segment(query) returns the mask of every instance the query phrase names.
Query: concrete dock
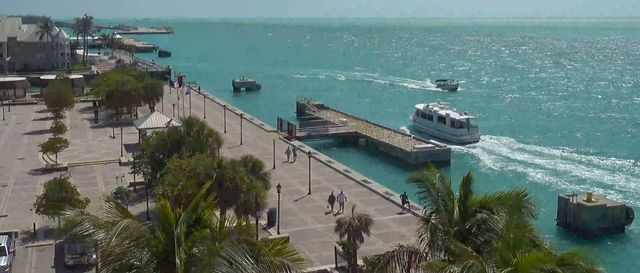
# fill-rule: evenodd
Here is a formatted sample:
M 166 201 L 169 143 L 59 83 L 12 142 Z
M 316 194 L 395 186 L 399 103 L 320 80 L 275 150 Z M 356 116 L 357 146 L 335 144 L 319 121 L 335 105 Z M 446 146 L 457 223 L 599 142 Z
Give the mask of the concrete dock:
M 420 164 L 431 162 L 442 165 L 450 165 L 451 157 L 451 149 L 446 145 L 430 140 L 425 139 L 377 124 L 367 120 L 327 106 L 311 99 L 299 99 L 296 103 L 296 111 L 299 121 L 299 126 L 296 130 L 294 138 L 302 140 L 317 138 L 338 137 L 359 143 L 364 141 L 366 145 L 371 145 L 383 152 L 396 157 L 412 164 Z

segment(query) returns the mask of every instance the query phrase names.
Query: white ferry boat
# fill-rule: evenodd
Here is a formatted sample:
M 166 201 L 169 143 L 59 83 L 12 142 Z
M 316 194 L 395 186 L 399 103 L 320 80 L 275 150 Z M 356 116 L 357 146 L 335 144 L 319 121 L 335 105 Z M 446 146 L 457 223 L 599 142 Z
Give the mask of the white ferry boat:
M 435 83 L 437 88 L 448 91 L 457 91 L 459 87 L 459 83 L 457 80 L 451 79 L 439 79 L 435 81 Z
M 443 102 L 438 102 L 426 104 L 419 104 L 415 105 L 416 110 L 410 118 L 415 128 L 423 132 L 440 139 L 456 144 L 467 144 L 479 142 L 480 136 L 476 118 L 465 112 L 458 111 L 455 109 L 449 109 L 448 104 Z

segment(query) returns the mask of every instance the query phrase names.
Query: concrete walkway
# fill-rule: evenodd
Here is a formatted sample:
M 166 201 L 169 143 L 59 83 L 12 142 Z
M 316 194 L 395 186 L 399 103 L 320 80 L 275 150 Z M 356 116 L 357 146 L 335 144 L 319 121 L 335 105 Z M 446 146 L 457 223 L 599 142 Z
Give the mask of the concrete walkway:
M 238 109 L 230 106 L 227 115 L 227 134 L 224 133 L 223 107 L 208 98 L 206 104 L 206 122 L 224 136 L 225 144 L 221 151 L 222 156 L 234 158 L 247 154 L 252 154 L 263 160 L 268 169 L 273 168 L 273 144 L 275 139 L 276 149 L 276 169 L 271 170 L 272 186 L 269 197 L 269 207 L 277 207 L 277 196 L 275 188 L 278 183 L 282 185 L 280 225 L 280 232 L 290 234 L 293 244 L 309 256 L 313 266 L 333 265 L 334 261 L 333 245 L 338 239 L 334 232 L 335 220 L 341 216 L 327 213 L 327 197 L 332 190 L 337 194 L 341 189 L 346 193 L 348 200 L 345 210 L 349 214 L 352 205 L 356 205 L 359 212 L 370 214 L 375 220 L 371 237 L 367 239 L 360 252 L 362 256 L 381 253 L 400 243 L 414 241 L 417 218 L 409 214 L 399 214 L 401 208 L 397 205 L 398 195 L 330 158 L 312 149 L 311 170 L 312 195 L 308 195 L 309 159 L 305 153 L 310 148 L 302 143 L 293 143 L 300 148 L 296 163 L 286 163 L 284 152 L 288 144 L 266 124 L 248 115 L 243 120 L 242 129 L 243 138 L 240 146 L 240 118 Z M 0 198 L 0 230 L 16 229 L 21 231 L 13 272 L 59 272 L 59 253 L 53 245 L 25 249 L 25 245 L 47 240 L 47 226 L 55 225 L 54 221 L 36 216 L 31 209 L 36 195 L 42 193 L 42 184 L 50 179 L 63 173 L 42 173 L 43 162 L 37 146 L 51 136 L 48 130 L 52 121 L 44 105 L 34 105 L 12 106 L 12 112 L 5 111 L 5 121 L 0 121 Z M 71 147 L 59 155 L 59 162 L 83 164 L 71 167 L 67 173 L 82 195 L 91 198 L 90 210 L 96 210 L 101 197 L 110 193 L 116 186 L 125 184 L 120 177 L 124 176 L 125 183 L 133 180 L 128 167 L 122 167 L 112 162 L 120 157 L 120 130 L 116 127 L 115 138 L 110 137 L 113 133 L 111 125 L 93 125 L 93 110 L 90 103 L 77 103 L 74 109 L 66 113 L 65 122 L 70 129 L 65 136 L 71 143 Z M 131 158 L 132 146 L 137 142 L 137 131 L 131 126 L 124 126 L 123 130 L 124 158 Z M 203 100 L 201 95 L 193 92 L 191 111 L 193 115 L 203 118 Z M 164 113 L 172 116 L 171 104 L 176 102 L 175 91 L 170 95 L 167 88 L 164 100 Z M 139 198 L 129 209 L 144 218 L 145 202 Z M 35 239 L 32 230 L 33 222 L 38 229 Z M 149 109 L 139 108 L 139 115 L 147 113 Z M 183 112 L 181 108 L 176 108 L 176 114 Z M 157 105 L 156 110 L 163 109 L 162 105 Z M 292 110 L 295 101 L 292 97 Z M 189 113 L 188 107 L 184 112 Z
M 360 252 L 361 256 L 381 253 L 401 243 L 414 242 L 417 218 L 410 214 L 400 214 L 401 208 L 395 203 L 388 200 L 399 200 L 398 194 L 383 187 L 341 164 L 298 142 L 294 143 L 299 147 L 298 157 L 295 163 L 286 163 L 284 152 L 288 144 L 280 139 L 270 126 L 233 107 L 227 110 L 226 119 L 227 134 L 224 133 L 223 107 L 217 103 L 224 104 L 221 100 L 215 99 L 219 103 L 206 99 L 206 122 L 223 135 L 225 142 L 220 155 L 232 158 L 238 158 L 246 154 L 252 154 L 263 160 L 267 168 L 273 168 L 273 140 L 275 139 L 276 168 L 270 171 L 272 187 L 269 197 L 269 207 L 277 206 L 277 194 L 275 188 L 278 183 L 282 184 L 281 203 L 281 217 L 280 232 L 289 234 L 294 245 L 306 253 L 313 260 L 313 266 L 330 265 L 334 263 L 333 245 L 339 239 L 334 232 L 335 222 L 340 215 L 328 213 L 326 200 L 332 190 L 337 195 L 341 190 L 346 193 L 348 201 L 345 207 L 346 213 L 350 215 L 351 205 L 356 205 L 358 212 L 370 214 L 375 220 L 371 236 L 367 238 Z M 191 106 L 191 114 L 203 119 L 203 102 L 202 95 L 192 91 Z M 177 102 L 175 90 L 170 94 L 165 91 L 164 106 L 164 113 L 172 116 L 172 104 Z M 312 150 L 311 169 L 311 195 L 307 195 L 308 191 L 309 159 L 305 151 Z M 242 123 L 242 145 L 240 145 L 240 112 L 245 118 Z M 185 113 L 189 114 L 189 99 L 186 95 Z M 176 115 L 182 115 L 182 109 L 176 109 Z M 291 105 L 293 110 L 296 98 L 292 98 Z M 158 104 L 157 111 L 163 108 Z

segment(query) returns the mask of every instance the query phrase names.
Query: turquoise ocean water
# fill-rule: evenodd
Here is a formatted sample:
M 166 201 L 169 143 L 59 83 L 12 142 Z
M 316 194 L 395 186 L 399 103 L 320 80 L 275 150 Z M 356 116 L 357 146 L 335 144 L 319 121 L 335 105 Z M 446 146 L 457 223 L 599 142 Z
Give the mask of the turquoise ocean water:
M 128 22 L 140 25 L 170 25 L 176 31 L 174 35 L 138 36 L 174 53 L 171 59 L 158 59 L 152 54 L 139 54 L 172 67 L 228 102 L 273 125 L 277 116 L 293 119 L 296 97 L 312 97 L 335 107 L 394 128 L 410 130 L 408 118 L 415 104 L 439 99 L 478 116 L 483 138 L 478 144 L 454 148 L 452 165 L 444 169 L 456 182 L 469 170 L 476 176 L 475 190 L 485 192 L 521 187 L 528 189 L 540 209 L 537 227 L 547 240 L 559 248 L 579 246 L 592 253 L 609 272 L 637 273 L 640 263 L 640 221 L 636 221 L 624 234 L 587 241 L 576 237 L 556 227 L 554 223 L 557 193 L 592 190 L 632 205 L 640 212 L 640 19 L 562 19 L 352 20 L 133 20 Z M 329 141 L 312 143 L 316 148 L 394 190 L 411 192 L 412 188 L 403 181 L 411 170 L 396 160 L 352 147 L 341 147 Z M 230 80 L 243 75 L 258 79 L 264 88 L 260 92 L 236 94 L 231 93 Z M 455 94 L 436 90 L 431 82 L 443 76 L 463 81 L 461 90 Z

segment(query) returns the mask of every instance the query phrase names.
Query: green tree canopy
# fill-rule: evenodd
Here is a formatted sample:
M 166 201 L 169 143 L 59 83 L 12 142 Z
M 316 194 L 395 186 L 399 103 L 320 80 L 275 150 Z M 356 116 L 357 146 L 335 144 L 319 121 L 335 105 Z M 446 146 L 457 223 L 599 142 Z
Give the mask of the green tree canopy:
M 581 253 L 572 250 L 565 252 L 555 252 L 538 236 L 532 223 L 537 216 L 537 211 L 526 190 L 520 189 L 477 195 L 473 190 L 473 178 L 470 172 L 462 178 L 457 195 L 453 189 L 450 180 L 430 164 L 427 168 L 414 172 L 407 180 L 417 186 L 417 196 L 424 209 L 419 221 L 417 245 L 401 245 L 383 254 L 371 256 L 367 263 L 368 269 L 374 273 L 401 272 L 412 272 L 419 269 L 428 272 L 519 272 L 524 273 L 537 272 L 603 272 Z
M 44 94 L 45 103 L 50 112 L 56 117 L 61 117 L 64 111 L 69 110 L 73 108 L 75 104 L 75 98 L 72 87 L 71 80 L 67 78 L 63 78 L 50 81 Z
M 50 128 L 50 132 L 52 133 L 54 137 L 58 137 L 64 135 L 67 131 L 68 129 L 66 125 L 59 119 L 54 119 L 54 120 Z
M 70 182 L 68 177 L 64 176 L 60 176 L 50 180 L 44 184 L 44 189 L 43 193 L 37 196 L 33 207 L 36 214 L 46 216 L 50 218 L 57 218 L 63 216 L 64 212 L 69 209 L 78 209 L 82 210 L 86 208 L 90 201 L 88 198 L 82 198 L 75 185 Z
M 160 80 L 153 79 L 145 72 L 141 70 L 128 68 L 119 68 L 102 74 L 92 81 L 91 85 L 93 94 L 98 97 L 102 98 L 103 102 L 106 106 L 120 111 L 125 108 L 137 107 L 147 103 L 151 111 L 155 110 L 155 106 L 160 100 L 163 94 L 163 84 Z
M 57 158 L 58 160 L 58 153 L 59 153 L 68 148 L 70 144 L 68 140 L 62 137 L 51 137 L 46 142 L 39 144 L 39 150 L 43 155 L 47 156 L 48 159 L 58 163 Z M 51 159 L 50 155 L 55 155 L 55 159 Z
M 68 219 L 75 224 L 73 234 L 87 238 L 97 245 L 100 272 L 159 272 L 164 273 L 193 272 L 214 272 L 218 273 L 253 272 L 275 273 L 300 272 L 307 264 L 307 260 L 296 250 L 283 240 L 265 241 L 254 241 L 251 224 L 228 216 L 225 220 L 218 218 L 215 195 L 208 194 L 208 183 L 194 196 L 184 208 L 177 208 L 161 197 L 156 200 L 156 216 L 151 224 L 143 224 L 117 201 L 107 198 L 104 213 L 100 215 L 94 215 L 81 211 L 71 212 Z
M 154 79 L 148 78 L 141 82 L 142 87 L 141 98 L 142 102 L 148 105 L 151 112 L 155 111 L 155 106 L 160 100 L 163 95 L 164 90 L 164 86 L 162 81 Z
M 217 151 L 222 145 L 222 137 L 204 122 L 196 117 L 191 116 L 181 119 L 182 127 L 171 127 L 164 131 L 155 132 L 152 136 L 144 139 L 141 144 L 141 152 L 135 155 L 137 164 L 132 171 L 143 176 L 148 183 L 155 185 L 158 181 L 160 173 L 172 157 L 177 156 L 191 156 L 199 154 L 204 154 L 213 157 L 217 157 Z

